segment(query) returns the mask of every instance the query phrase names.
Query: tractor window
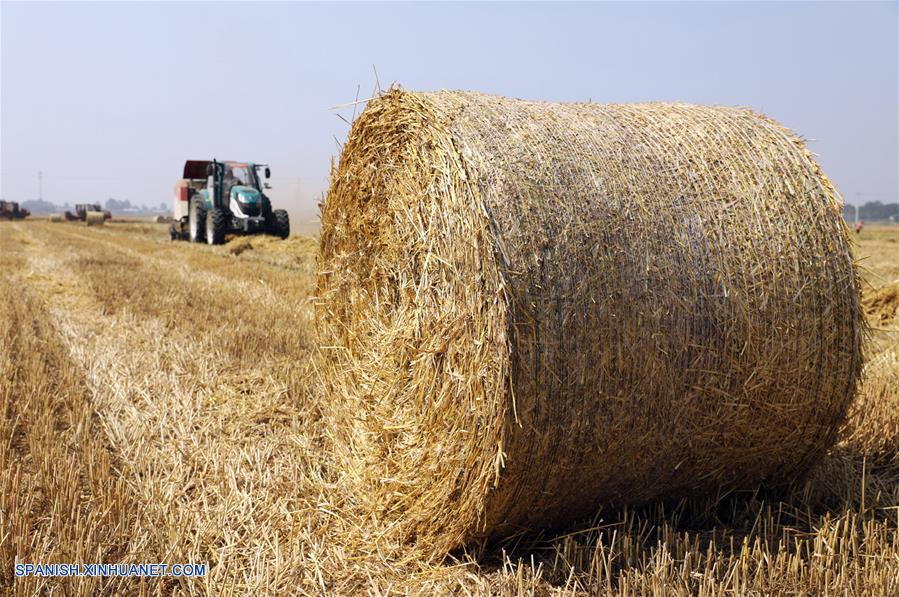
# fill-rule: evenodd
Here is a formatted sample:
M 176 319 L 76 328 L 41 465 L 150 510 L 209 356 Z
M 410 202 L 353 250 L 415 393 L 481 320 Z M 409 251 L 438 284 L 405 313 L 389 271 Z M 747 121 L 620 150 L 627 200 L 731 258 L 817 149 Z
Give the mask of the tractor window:
M 225 177 L 230 185 L 241 185 L 252 186 L 252 179 L 247 168 L 243 166 L 234 166 L 226 168 L 226 175 Z

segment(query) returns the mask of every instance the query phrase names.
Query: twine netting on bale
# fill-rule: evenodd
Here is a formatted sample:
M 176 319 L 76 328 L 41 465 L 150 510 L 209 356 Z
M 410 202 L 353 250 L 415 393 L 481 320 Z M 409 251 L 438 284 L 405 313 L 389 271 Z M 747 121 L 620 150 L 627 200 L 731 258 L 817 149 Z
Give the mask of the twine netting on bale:
M 103 212 L 95 211 L 88 211 L 85 215 L 85 221 L 87 226 L 94 226 L 103 225 L 105 222 L 105 216 Z
M 394 89 L 370 103 L 353 126 L 322 208 L 318 317 L 326 368 L 324 376 L 348 476 L 361 486 L 356 499 L 395 532 L 440 554 L 465 542 L 565 523 L 606 506 L 784 481 L 809 467 L 832 443 L 852 397 L 860 368 L 861 321 L 857 278 L 838 196 L 798 138 L 771 120 L 744 109 L 671 104 L 617 105 L 536 103 L 462 92 L 412 93 Z

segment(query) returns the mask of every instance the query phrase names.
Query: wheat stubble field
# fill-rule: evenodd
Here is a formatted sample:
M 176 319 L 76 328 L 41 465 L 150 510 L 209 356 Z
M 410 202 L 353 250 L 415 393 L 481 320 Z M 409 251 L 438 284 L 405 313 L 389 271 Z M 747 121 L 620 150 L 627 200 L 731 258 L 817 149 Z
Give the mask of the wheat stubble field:
M 863 266 L 865 305 L 872 331 L 867 342 L 865 380 L 839 443 L 808 479 L 798 480 L 787 495 L 741 494 L 655 505 L 638 510 L 603 511 L 569 529 L 456 553 L 443 562 L 428 562 L 414 548 L 391 543 L 391 534 L 365 509 L 336 462 L 316 361 L 319 357 L 313 316 L 317 241 L 311 237 L 238 239 L 218 248 L 169 242 L 164 225 L 117 223 L 91 229 L 82 225 L 26 222 L 0 225 L 0 588 L 8 593 L 119 594 L 608 594 L 899 594 L 899 266 L 899 228 L 868 227 L 856 250 Z M 13 578 L 14 562 L 190 562 L 209 562 L 209 574 L 203 579 L 69 578 Z

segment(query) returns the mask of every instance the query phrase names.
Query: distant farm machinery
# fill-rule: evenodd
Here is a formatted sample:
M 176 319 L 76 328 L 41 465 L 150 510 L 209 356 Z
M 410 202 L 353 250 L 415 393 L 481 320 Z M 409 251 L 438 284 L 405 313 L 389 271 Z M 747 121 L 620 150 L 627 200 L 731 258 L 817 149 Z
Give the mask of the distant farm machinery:
M 107 210 L 103 210 L 100 204 L 76 204 L 74 213 L 69 211 L 65 211 L 65 219 L 69 221 L 88 221 L 88 213 L 98 213 L 103 215 L 104 221 L 111 219 L 111 212 Z M 96 215 L 91 218 L 95 219 Z
M 0 219 L 13 220 L 23 219 L 29 216 L 30 214 L 29 210 L 20 207 L 18 203 L 10 201 L 0 200 Z

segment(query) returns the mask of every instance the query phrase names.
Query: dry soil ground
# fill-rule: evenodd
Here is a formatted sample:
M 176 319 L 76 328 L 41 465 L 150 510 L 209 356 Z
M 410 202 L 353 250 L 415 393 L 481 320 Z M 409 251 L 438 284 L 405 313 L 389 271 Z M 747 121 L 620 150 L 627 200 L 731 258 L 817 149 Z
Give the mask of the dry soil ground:
M 872 328 L 865 382 L 838 445 L 812 474 L 785 495 L 730 495 L 626 511 L 601 512 L 563 532 L 482 549 L 475 555 L 458 553 L 439 563 L 422 562 L 413 548 L 390 544 L 378 523 L 359 510 L 332 459 L 317 380 L 313 312 L 316 241 L 310 237 L 239 239 L 218 248 L 169 242 L 163 225 L 114 222 L 102 227 L 32 221 L 0 224 L 0 591 L 21 594 L 169 593 L 377 594 L 400 593 L 520 594 L 628 592 L 638 594 L 899 593 L 899 228 L 865 228 L 858 249 L 864 268 L 865 302 Z M 14 562 L 209 562 L 209 573 L 203 579 L 69 578 L 14 578 Z

